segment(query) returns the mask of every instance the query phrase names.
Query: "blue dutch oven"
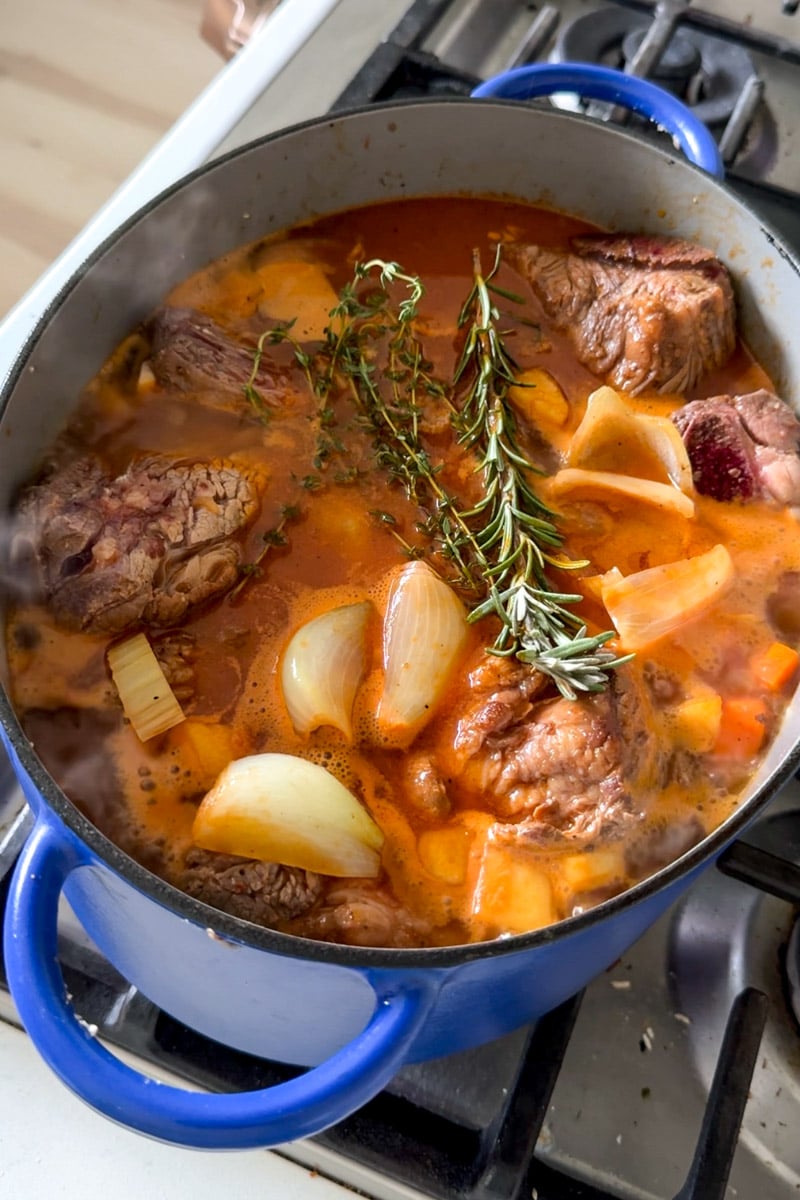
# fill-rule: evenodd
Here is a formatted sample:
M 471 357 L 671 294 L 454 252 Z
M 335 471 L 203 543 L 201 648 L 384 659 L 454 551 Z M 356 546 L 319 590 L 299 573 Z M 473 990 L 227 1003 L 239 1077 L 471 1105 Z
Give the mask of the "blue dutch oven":
M 656 876 L 596 909 L 547 929 L 494 942 L 442 949 L 392 950 L 350 948 L 298 940 L 222 914 L 178 892 L 124 855 L 79 813 L 44 770 L 4 694 L 0 698 L 4 742 L 36 821 L 13 876 L 5 921 L 5 959 L 10 986 L 22 1020 L 42 1056 L 70 1089 L 110 1119 L 155 1138 L 198 1148 L 264 1147 L 314 1134 L 341 1119 L 383 1088 L 403 1064 L 446 1055 L 501 1036 L 560 1004 L 615 961 L 764 806 L 797 764 L 798 704 L 793 702 L 777 739 L 737 813 L 703 843 Z M 117 343 L 181 278 L 238 245 L 315 215 L 392 196 L 467 193 L 506 195 L 556 207 L 612 229 L 682 235 L 710 247 L 735 268 L 743 333 L 787 399 L 800 396 L 800 341 L 789 326 L 800 306 L 800 275 L 789 251 L 715 177 L 722 173 L 714 141 L 680 104 L 655 86 L 603 69 L 546 66 L 520 69 L 480 87 L 475 99 L 426 101 L 375 107 L 311 122 L 250 145 L 185 179 L 133 218 L 91 257 L 58 297 L 25 347 L 3 392 L 0 487 L 5 508 L 63 424 L 71 403 Z M 92 1035 L 70 1004 L 57 960 L 57 911 L 62 892 L 101 953 L 152 1002 L 199 1033 L 247 1053 L 311 1068 L 289 1083 L 238 1095 L 198 1094 L 163 1085 L 120 1063 Z M 523 97 L 559 89 L 632 106 L 673 134 L 695 166 L 655 142 L 576 116 L 519 103 Z

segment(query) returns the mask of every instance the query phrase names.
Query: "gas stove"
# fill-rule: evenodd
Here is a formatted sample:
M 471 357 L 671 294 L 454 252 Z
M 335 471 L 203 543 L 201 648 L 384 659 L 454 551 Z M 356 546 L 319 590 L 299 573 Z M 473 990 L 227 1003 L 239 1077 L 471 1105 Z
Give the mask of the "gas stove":
M 715 1200 L 734 1197 L 785 1200 L 800 1193 L 800 783 L 792 781 L 751 829 L 621 961 L 576 997 L 532 1026 L 475 1051 L 404 1069 L 383 1094 L 324 1135 L 283 1148 L 280 1154 L 376 1200 Z M 525 61 L 584 59 L 648 74 L 681 96 L 708 124 L 721 147 L 731 185 L 800 253 L 800 17 L 791 15 L 795 0 L 711 0 L 696 8 L 680 0 L 617 4 L 594 0 L 385 0 L 283 1 L 255 40 L 233 59 L 219 79 L 0 328 L 0 365 L 9 360 L 45 304 L 91 246 L 182 171 L 258 136 L 322 113 L 402 97 L 468 95 L 477 82 Z M 294 1069 L 230 1051 L 197 1035 L 157 1009 L 104 962 L 64 904 L 61 921 L 61 962 L 76 1011 L 111 1045 L 160 1079 L 218 1091 L 258 1087 L 290 1077 Z M 9 767 L 0 763 L 0 910 L 10 869 L 31 824 Z M 604 120 L 629 121 L 627 115 L 563 95 L 556 102 Z M 14 1007 L 0 977 L 0 1021 L 16 1022 Z M 660 131 L 641 127 L 644 136 L 662 138 Z

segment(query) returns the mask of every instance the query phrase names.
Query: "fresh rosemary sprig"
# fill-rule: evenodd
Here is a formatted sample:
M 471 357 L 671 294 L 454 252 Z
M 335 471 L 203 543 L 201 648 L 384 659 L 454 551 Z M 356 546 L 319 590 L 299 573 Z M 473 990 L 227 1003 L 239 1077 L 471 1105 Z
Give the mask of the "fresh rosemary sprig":
M 467 387 L 453 421 L 460 443 L 477 455 L 484 482 L 484 495 L 477 505 L 461 515 L 470 523 L 477 523 L 476 540 L 480 549 L 482 576 L 489 594 L 470 614 L 472 621 L 494 612 L 502 627 L 490 651 L 496 654 L 516 657 L 548 675 L 566 698 L 574 698 L 578 691 L 601 691 L 608 683 L 607 672 L 629 659 L 602 648 L 615 634 L 610 630 L 587 638 L 585 622 L 567 606 L 582 602 L 582 595 L 559 592 L 548 578 L 547 567 L 573 571 L 589 564 L 553 554 L 564 544 L 551 510 L 538 499 L 529 482 L 529 472 L 537 470 L 521 453 L 516 440 L 514 414 L 508 402 L 508 388 L 515 383 L 514 365 L 498 329 L 499 315 L 491 297 L 492 281 L 500 265 L 500 246 L 491 270 L 484 278 L 477 252 L 474 257 L 474 284 L 458 318 L 467 335 L 454 376 L 455 389 Z

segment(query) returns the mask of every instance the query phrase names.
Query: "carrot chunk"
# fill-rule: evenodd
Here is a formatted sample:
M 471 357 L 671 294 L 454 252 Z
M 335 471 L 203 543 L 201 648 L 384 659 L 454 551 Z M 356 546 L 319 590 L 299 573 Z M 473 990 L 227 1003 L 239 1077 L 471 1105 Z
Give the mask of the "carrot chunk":
M 761 749 L 766 735 L 769 716 L 767 705 L 759 698 L 743 696 L 723 700 L 719 730 L 714 747 L 715 754 L 736 758 L 751 758 Z
M 780 642 L 776 641 L 752 660 L 752 670 L 755 678 L 772 691 L 776 692 L 782 690 L 792 679 L 796 672 L 800 656 L 794 649 Z

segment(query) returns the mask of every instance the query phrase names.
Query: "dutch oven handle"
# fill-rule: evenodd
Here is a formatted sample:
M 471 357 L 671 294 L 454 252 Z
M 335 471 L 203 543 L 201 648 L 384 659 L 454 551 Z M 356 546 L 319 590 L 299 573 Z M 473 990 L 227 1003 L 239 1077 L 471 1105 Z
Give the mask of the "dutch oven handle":
M 520 67 L 491 78 L 472 91 L 473 98 L 500 98 L 522 100 L 546 96 L 558 92 L 575 93 L 582 97 L 621 105 L 651 120 L 670 134 L 690 161 L 713 176 L 723 178 L 726 171 L 715 140 L 705 125 L 697 119 L 688 107 L 666 90 L 644 79 L 610 68 L 592 64 L 567 63 L 563 64 L 534 64 Z
M 57 910 L 63 884 L 71 872 L 89 861 L 79 841 L 61 827 L 55 831 L 46 817 L 39 820 L 18 861 L 12 881 L 6 914 L 4 951 L 9 985 L 22 1021 L 41 1055 L 66 1085 L 92 1107 L 122 1125 L 166 1142 L 203 1149 L 263 1148 L 315 1134 L 345 1117 L 379 1092 L 403 1064 L 409 1048 L 435 999 L 437 986 L 382 985 L 372 977 L 377 1007 L 363 1032 L 324 1063 L 291 1080 L 265 1089 L 234 1094 L 205 1094 L 167 1086 L 132 1069 L 107 1051 L 69 1005 L 57 956 Z

